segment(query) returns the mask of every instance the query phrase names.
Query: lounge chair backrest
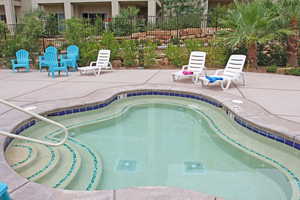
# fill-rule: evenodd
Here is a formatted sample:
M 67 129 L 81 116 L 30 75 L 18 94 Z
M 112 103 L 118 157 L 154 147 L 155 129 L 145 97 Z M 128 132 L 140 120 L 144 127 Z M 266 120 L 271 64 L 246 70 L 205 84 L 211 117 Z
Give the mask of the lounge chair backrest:
M 75 45 L 71 45 L 67 47 L 67 53 L 68 57 L 72 57 L 72 56 L 76 57 L 77 60 L 79 57 L 79 48 Z
M 110 59 L 110 50 L 99 50 L 98 55 L 96 66 L 99 67 L 107 67 L 108 64 Z
M 45 49 L 45 53 L 48 52 L 52 52 L 57 56 L 58 51 L 57 48 L 56 48 L 53 46 L 49 46 Z
M 16 53 L 16 57 L 18 65 L 19 64 L 25 64 L 29 63 L 29 55 L 28 51 L 27 51 L 23 49 L 20 50 L 19 49 Z
M 45 52 L 45 56 L 44 54 L 45 59 L 47 62 L 50 68 L 51 67 L 58 67 L 58 62 L 57 55 L 53 52 Z
M 204 52 L 196 51 L 192 51 L 189 59 L 188 70 L 191 71 L 202 71 L 205 66 L 206 53 Z
M 244 65 L 246 60 L 246 56 L 244 55 L 231 55 L 228 61 L 224 71 L 224 76 L 226 76 L 232 78 L 239 76 L 240 74 L 243 70 Z

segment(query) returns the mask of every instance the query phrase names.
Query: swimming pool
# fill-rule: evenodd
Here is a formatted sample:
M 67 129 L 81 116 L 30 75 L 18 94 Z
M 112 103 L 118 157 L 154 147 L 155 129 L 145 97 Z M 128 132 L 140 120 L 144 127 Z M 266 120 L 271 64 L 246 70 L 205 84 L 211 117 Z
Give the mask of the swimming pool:
M 92 111 L 61 116 L 52 118 L 70 127 L 71 136 L 68 142 L 64 146 L 57 149 L 15 140 L 10 143 L 6 151 L 7 159 L 12 166 L 23 176 L 31 180 L 57 188 L 73 189 L 77 190 L 114 189 L 141 186 L 167 186 L 178 187 L 203 192 L 230 199 L 296 199 L 299 191 L 295 178 L 299 173 L 299 151 L 251 132 L 241 127 L 234 121 L 229 118 L 222 109 L 209 104 L 177 97 L 130 97 L 115 102 L 100 111 Z M 58 130 L 50 125 L 40 122 L 22 132 L 22 134 L 54 141 L 58 139 Z M 18 160 L 13 156 L 21 149 L 26 149 Z

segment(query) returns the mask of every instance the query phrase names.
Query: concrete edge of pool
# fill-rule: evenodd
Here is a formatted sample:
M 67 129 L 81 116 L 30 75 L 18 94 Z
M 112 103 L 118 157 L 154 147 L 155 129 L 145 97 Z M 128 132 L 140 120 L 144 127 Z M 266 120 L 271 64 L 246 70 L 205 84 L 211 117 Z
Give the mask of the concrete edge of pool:
M 52 102 L 34 104 L 37 108 L 34 112 L 49 114 L 51 112 L 68 109 L 79 105 L 84 106 L 98 102 L 103 102 L 111 98 L 117 94 L 133 91 L 165 91 L 176 92 L 186 94 L 200 95 L 219 103 L 244 122 L 250 125 L 260 127 L 267 131 L 269 131 L 280 137 L 290 141 L 300 143 L 300 134 L 298 137 L 296 132 L 300 130 L 300 124 L 279 118 L 271 114 L 258 104 L 233 95 L 223 93 L 209 94 L 209 95 L 201 93 L 201 90 L 176 87 L 176 88 L 161 85 L 153 87 L 130 86 L 119 88 L 107 89 L 96 92 L 83 98 L 73 99 L 71 101 L 59 100 Z M 173 197 L 193 199 L 214 199 L 214 197 L 200 194 L 200 193 L 185 190 L 160 187 L 134 188 L 130 189 L 94 191 L 93 192 L 73 191 L 55 189 L 42 185 L 31 182 L 20 176 L 7 164 L 4 155 L 4 150 L 9 140 L 5 137 L 0 136 L 0 170 L 2 175 L 0 175 L 1 181 L 6 182 L 9 187 L 9 191 L 13 199 L 45 199 L 105 199 L 110 200 L 128 199 L 132 200 L 153 197 L 153 199 L 158 197 L 177 199 Z M 29 116 L 21 114 L 16 111 L 8 113 L 6 117 L 8 120 L 7 126 L 2 128 L 8 131 L 16 131 L 15 127 L 20 126 L 20 123 L 30 119 Z M 241 100 L 243 103 L 238 111 L 232 100 Z

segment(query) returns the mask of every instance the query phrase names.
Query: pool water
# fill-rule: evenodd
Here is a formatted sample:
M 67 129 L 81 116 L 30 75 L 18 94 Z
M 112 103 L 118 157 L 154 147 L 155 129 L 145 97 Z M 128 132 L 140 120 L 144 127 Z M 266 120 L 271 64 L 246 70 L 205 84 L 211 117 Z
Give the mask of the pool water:
M 274 157 L 281 162 L 290 163 L 290 159 L 295 159 L 294 166 L 299 162 L 299 153 L 292 150 L 280 144 L 269 140 L 258 135 L 252 134 L 237 125 L 220 109 L 207 104 L 184 100 L 179 98 L 147 98 L 137 97 L 124 100 L 113 104 L 103 111 L 95 111 L 53 118 L 70 127 L 71 137 L 86 145 L 102 157 L 103 169 L 101 177 L 95 189 L 115 189 L 144 186 L 168 186 L 188 189 L 218 196 L 230 200 L 291 200 L 294 193 L 290 179 L 282 170 L 266 161 L 240 149 L 225 140 L 211 124 L 208 118 L 212 119 L 218 127 L 232 138 L 241 142 L 249 147 Z M 86 175 L 83 171 L 65 188 L 70 189 L 79 189 L 72 185 L 85 179 Z M 36 135 L 41 134 L 41 130 L 46 130 L 46 125 L 42 123 L 36 128 L 28 131 L 24 135 Z M 81 156 L 81 169 L 91 169 L 89 161 L 85 161 L 85 156 Z M 43 177 L 39 182 L 47 185 L 47 180 Z M 50 132 L 55 129 L 50 129 L 45 132 Z
M 92 126 L 82 127 L 76 137 L 93 148 L 102 155 L 104 162 L 104 172 L 98 189 L 110 189 L 140 186 L 174 186 L 217 195 L 231 199 L 252 199 L 289 199 L 288 182 L 284 175 L 277 169 L 235 148 L 215 134 L 204 118 L 190 109 L 165 104 L 148 104 L 134 107 L 121 117 Z M 286 183 L 287 192 L 281 187 Z

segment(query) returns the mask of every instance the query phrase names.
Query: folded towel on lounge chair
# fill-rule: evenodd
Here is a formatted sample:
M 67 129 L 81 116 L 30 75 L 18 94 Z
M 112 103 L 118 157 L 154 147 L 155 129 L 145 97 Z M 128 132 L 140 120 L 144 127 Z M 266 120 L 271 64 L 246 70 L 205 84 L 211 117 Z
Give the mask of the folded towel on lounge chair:
M 182 73 L 185 75 L 192 75 L 194 73 L 191 71 L 183 71 Z
M 209 82 L 210 83 L 214 83 L 214 82 L 219 80 L 223 80 L 223 78 L 222 77 L 212 76 L 205 76 L 205 77 Z

